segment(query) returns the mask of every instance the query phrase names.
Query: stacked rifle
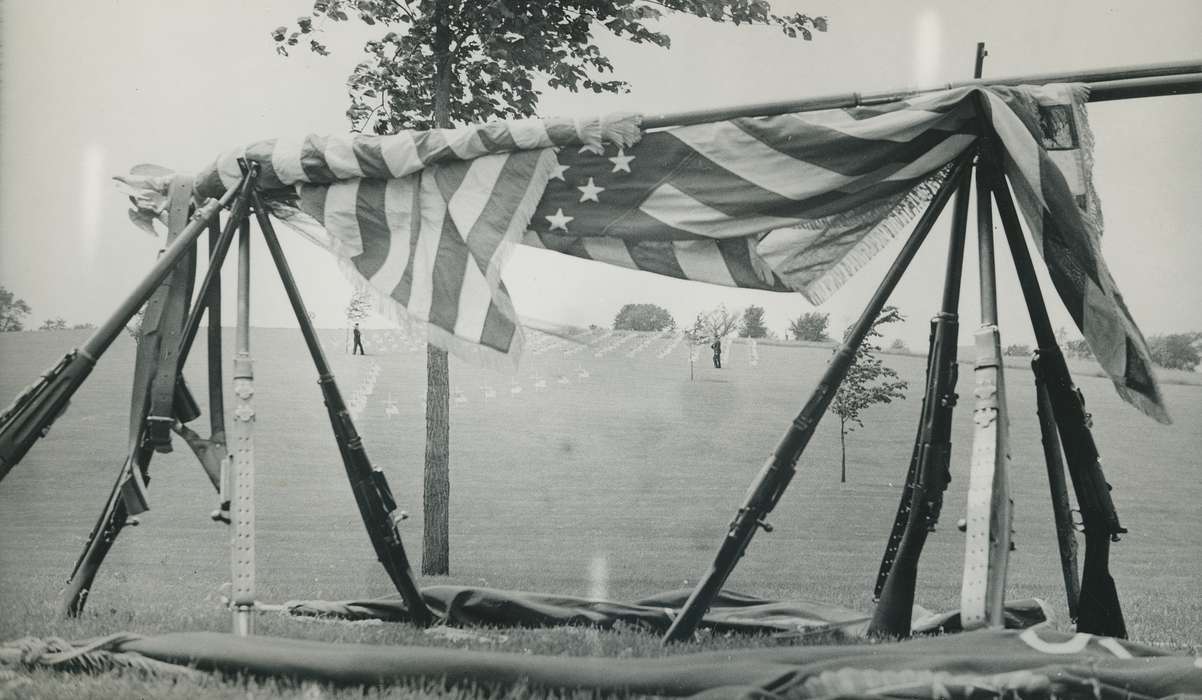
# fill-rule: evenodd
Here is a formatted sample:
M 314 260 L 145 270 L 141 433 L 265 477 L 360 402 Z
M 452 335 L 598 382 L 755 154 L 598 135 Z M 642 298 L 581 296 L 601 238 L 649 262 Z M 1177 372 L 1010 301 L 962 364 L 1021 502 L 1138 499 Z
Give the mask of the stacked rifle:
M 412 620 L 426 626 L 434 620 L 416 585 L 398 528 L 403 518 L 383 473 L 372 466 L 330 369 L 256 186 L 258 165 L 243 162 L 243 179 L 218 202 L 193 203 L 191 181 L 176 177 L 169 192 L 168 244 L 153 268 L 117 310 L 81 347 L 67 355 L 0 415 L 0 479 L 7 473 L 62 413 L 94 365 L 139 310 L 145 308 L 140 326 L 131 403 L 128 453 L 117 480 L 75 566 L 62 597 L 62 611 L 70 617 L 81 613 L 99 567 L 121 531 L 149 508 L 148 485 L 153 454 L 171 451 L 171 432 L 181 436 L 195 454 L 220 496 L 212 519 L 234 525 L 232 568 L 236 631 L 249 634 L 254 603 L 253 516 L 253 363 L 249 350 L 249 267 L 250 217 L 252 209 L 278 271 L 318 375 L 318 382 L 347 477 L 376 554 L 406 603 Z M 234 364 L 235 423 L 227 438 L 222 387 L 220 273 L 236 232 L 239 238 L 237 352 Z M 210 437 L 203 438 L 185 424 L 201 416 L 199 407 L 183 380 L 182 370 L 204 314 L 208 314 L 208 350 Z M 199 290 L 194 295 L 197 238 L 209 231 L 209 264 Z M 223 228 L 219 222 L 222 209 L 230 210 Z

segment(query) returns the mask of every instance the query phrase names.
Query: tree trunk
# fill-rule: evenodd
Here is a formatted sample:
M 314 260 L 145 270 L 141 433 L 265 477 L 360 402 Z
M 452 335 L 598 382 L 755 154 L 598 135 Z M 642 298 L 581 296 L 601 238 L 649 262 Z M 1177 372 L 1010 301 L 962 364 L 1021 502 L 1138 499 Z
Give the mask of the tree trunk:
M 450 491 L 449 468 L 450 456 L 449 433 L 449 369 L 446 351 L 428 344 L 427 360 L 426 442 L 423 499 L 424 529 L 422 567 L 422 575 L 449 575 L 449 495 Z M 434 100 L 434 123 L 437 128 L 449 128 L 450 64 L 450 32 L 447 15 L 449 0 L 438 0 L 432 15 L 436 26 L 433 50 L 436 61 Z
M 846 432 L 844 428 L 844 422 L 841 420 L 840 433 L 841 455 L 841 476 L 840 483 L 846 483 L 846 449 L 845 438 Z

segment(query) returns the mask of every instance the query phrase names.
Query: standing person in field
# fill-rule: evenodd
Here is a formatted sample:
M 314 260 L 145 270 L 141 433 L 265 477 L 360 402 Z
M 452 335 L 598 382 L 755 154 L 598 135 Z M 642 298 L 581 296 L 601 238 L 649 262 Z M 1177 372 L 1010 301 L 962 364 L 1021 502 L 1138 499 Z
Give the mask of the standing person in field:
M 713 359 L 714 367 L 721 370 L 721 361 L 722 347 L 720 338 L 716 337 L 710 347 L 713 351 Z
M 353 347 L 352 354 L 366 355 L 361 338 L 361 333 L 358 322 L 353 327 Z

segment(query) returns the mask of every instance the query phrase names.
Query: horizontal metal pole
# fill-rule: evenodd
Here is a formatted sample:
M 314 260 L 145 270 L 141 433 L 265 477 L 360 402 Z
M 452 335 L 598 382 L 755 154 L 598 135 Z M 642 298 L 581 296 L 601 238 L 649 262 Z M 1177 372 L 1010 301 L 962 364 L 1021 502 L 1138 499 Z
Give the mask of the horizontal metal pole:
M 1112 100 L 1172 94 L 1202 93 L 1202 60 L 1188 61 L 1054 73 L 972 80 L 872 93 L 852 92 L 794 100 L 768 102 L 703 110 L 646 116 L 641 124 L 644 129 L 712 122 L 741 117 L 762 116 L 891 103 L 919 94 L 972 86 L 997 86 L 1075 82 L 1090 84 L 1092 101 Z M 1113 82 L 1125 82 L 1125 86 L 1106 86 Z

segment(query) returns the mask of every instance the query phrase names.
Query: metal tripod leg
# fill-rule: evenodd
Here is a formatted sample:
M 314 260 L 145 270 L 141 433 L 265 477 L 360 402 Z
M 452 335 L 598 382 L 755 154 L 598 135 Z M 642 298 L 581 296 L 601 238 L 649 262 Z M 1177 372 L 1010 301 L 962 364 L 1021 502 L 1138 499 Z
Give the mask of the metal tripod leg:
M 253 633 L 253 614 L 255 598 L 255 541 L 253 428 L 255 415 L 252 403 L 254 388 L 253 360 L 250 353 L 249 333 L 250 267 L 250 233 L 249 218 L 244 215 L 237 222 L 239 227 L 236 347 L 233 376 L 233 391 L 235 395 L 234 420 L 232 434 L 233 478 L 231 518 L 233 527 L 231 553 L 233 628 L 235 635 L 246 636 Z
M 997 300 L 990 178 L 985 171 L 989 159 L 988 142 L 983 149 L 977 181 L 978 248 L 981 305 L 981 326 L 974 336 L 977 354 L 974 370 L 974 422 L 965 531 L 965 555 L 961 595 L 961 619 L 965 629 L 986 626 L 1000 628 L 1004 626 L 1004 596 L 1011 545 L 1012 503 L 1009 486 L 1009 427 L 1000 338 L 997 322 Z

